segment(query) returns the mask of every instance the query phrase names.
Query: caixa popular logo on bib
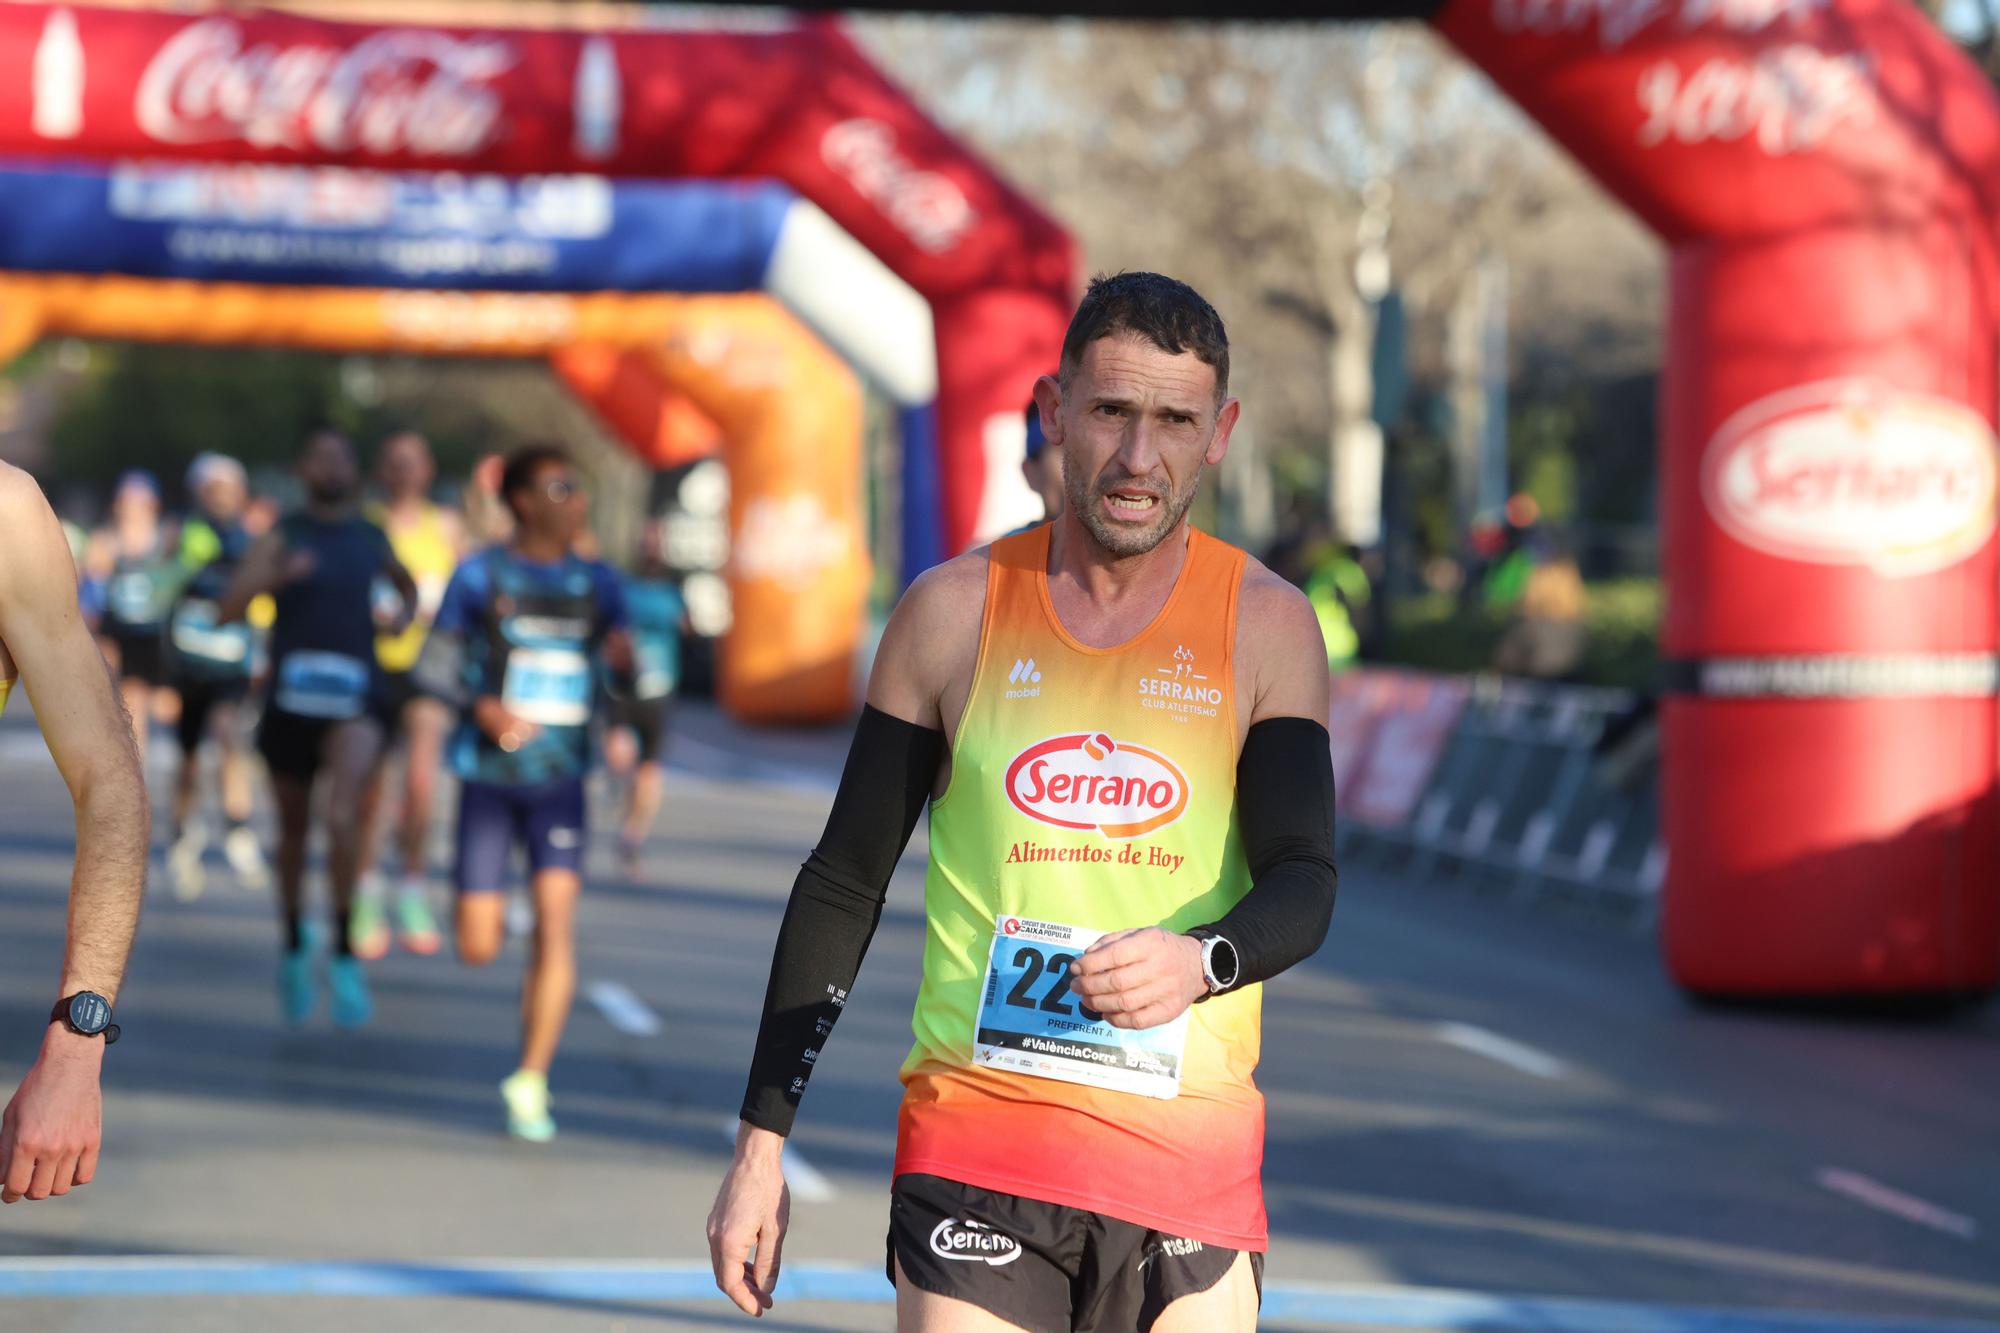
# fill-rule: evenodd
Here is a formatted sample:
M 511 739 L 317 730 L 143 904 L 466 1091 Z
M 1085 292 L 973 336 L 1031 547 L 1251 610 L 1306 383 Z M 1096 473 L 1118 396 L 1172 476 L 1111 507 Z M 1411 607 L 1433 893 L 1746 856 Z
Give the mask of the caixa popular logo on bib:
M 1005 777 L 1006 794 L 1013 805 L 1031 818 L 1062 828 L 1097 831 L 1110 839 L 1127 839 L 1147 834 L 1174 822 L 1187 810 L 1191 784 L 1179 767 L 1162 753 L 1130 743 L 1116 741 L 1103 731 L 1056 736 L 1038 742 L 1021 751 L 1009 765 Z
M 1993 433 L 1979 414 L 1953 401 L 1899 391 L 1874 380 L 1842 379 L 1801 386 L 1766 397 L 1740 411 L 1719 430 L 1703 459 L 1702 486 L 1708 510 L 1731 537 L 1770 554 L 1812 563 L 1865 566 L 1887 576 L 1915 575 L 1947 568 L 1979 549 L 1994 532 L 1997 458 Z

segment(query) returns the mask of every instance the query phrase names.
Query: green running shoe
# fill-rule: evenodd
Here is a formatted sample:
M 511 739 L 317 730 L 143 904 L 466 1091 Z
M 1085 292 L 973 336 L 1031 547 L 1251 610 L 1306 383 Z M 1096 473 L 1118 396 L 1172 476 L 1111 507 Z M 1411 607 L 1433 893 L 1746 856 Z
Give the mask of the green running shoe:
M 442 942 L 438 927 L 424 892 L 407 888 L 398 895 L 397 910 L 397 924 L 400 943 L 405 950 L 423 956 L 435 955 L 439 950 Z
M 388 953 L 391 937 L 390 927 L 379 895 L 363 893 L 357 897 L 351 910 L 350 935 L 354 956 L 367 961 L 379 960 Z
M 313 950 L 303 947 L 299 950 L 288 952 L 282 957 L 278 980 L 280 1009 L 284 1021 L 291 1026 L 300 1026 L 310 1018 L 318 1003 L 318 990 L 315 977 Z
M 532 1143 L 546 1143 L 556 1135 L 556 1125 L 549 1113 L 550 1100 L 546 1075 L 537 1071 L 522 1069 L 507 1078 L 500 1086 L 507 1109 L 509 1133 L 513 1138 Z

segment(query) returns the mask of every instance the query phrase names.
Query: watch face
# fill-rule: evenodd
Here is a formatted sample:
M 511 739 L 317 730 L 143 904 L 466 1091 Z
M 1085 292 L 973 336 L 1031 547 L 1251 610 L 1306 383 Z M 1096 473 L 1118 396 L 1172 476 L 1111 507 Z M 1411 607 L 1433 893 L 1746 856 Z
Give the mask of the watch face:
M 72 1025 L 80 1032 L 88 1035 L 102 1031 L 109 1021 L 110 1009 L 104 998 L 94 993 L 85 992 L 74 996 L 70 1001 L 69 1018 Z

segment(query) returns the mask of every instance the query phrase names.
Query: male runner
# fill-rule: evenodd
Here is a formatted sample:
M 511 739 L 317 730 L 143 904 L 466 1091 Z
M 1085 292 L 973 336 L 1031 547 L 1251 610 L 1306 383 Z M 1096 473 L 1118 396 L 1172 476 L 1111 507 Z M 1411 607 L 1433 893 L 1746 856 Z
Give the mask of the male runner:
M 93 1180 L 98 1162 L 101 1127 L 100 1075 L 111 1012 L 135 931 L 149 846 L 149 808 L 132 737 L 96 646 L 78 611 L 76 573 L 60 525 L 30 477 L 0 463 L 0 531 L 8 535 L 0 561 L 0 708 L 17 678 L 25 682 L 48 748 L 70 791 L 76 815 L 76 851 L 60 997 L 37 1057 L 0 1119 L 0 1201 L 40 1200 Z
M 402 599 L 399 618 L 406 621 L 416 605 L 416 587 L 379 528 L 358 514 L 359 470 L 352 444 L 343 433 L 323 427 L 307 437 L 296 467 L 306 502 L 251 547 L 220 602 L 219 617 L 225 623 L 242 616 L 255 595 L 274 594 L 277 609 L 270 640 L 271 682 L 257 741 L 269 769 L 279 820 L 277 864 L 285 947 L 278 980 L 281 1012 L 287 1023 L 303 1024 L 317 1006 L 318 988 L 303 915 L 303 884 L 314 781 L 324 772 L 331 783 L 323 809 L 335 948 L 328 970 L 332 1020 L 342 1027 L 360 1027 L 372 1014 L 372 1002 L 351 935 L 353 891 L 360 867 L 360 798 L 379 760 L 388 711 L 373 646 L 377 631 L 372 588 L 377 577 L 388 579 Z
M 376 649 L 394 722 L 390 740 L 402 739 L 405 762 L 396 831 L 400 878 L 396 907 L 397 932 L 405 949 L 421 955 L 434 955 L 442 944 L 428 899 L 428 842 L 449 712 L 439 701 L 416 693 L 411 676 L 462 547 L 462 526 L 457 516 L 428 498 L 437 471 L 427 440 L 415 430 L 400 430 L 383 440 L 376 476 L 385 500 L 368 508 L 368 516 L 386 532 L 396 556 L 417 583 L 417 616 L 400 634 L 380 636 Z M 354 934 L 356 955 L 371 960 L 387 954 L 390 932 L 377 865 L 382 826 L 383 769 L 379 771 L 364 800 L 363 876 L 357 892 Z
M 258 666 L 259 646 L 255 629 L 245 622 L 219 623 L 216 606 L 252 541 L 241 520 L 248 501 L 247 477 L 240 461 L 207 451 L 192 461 L 185 478 L 193 509 L 181 526 L 177 559 L 186 583 L 171 613 L 167 637 L 167 676 L 182 698 L 177 729 L 181 760 L 173 797 L 168 869 L 176 895 L 186 900 L 199 895 L 206 881 L 202 861 L 206 839 L 204 827 L 194 816 L 199 799 L 201 750 L 211 741 L 220 752 L 219 784 L 226 829 L 222 849 L 242 887 L 261 889 L 270 877 L 256 835 L 248 825 L 253 808 L 253 764 L 238 711 Z
M 663 526 L 656 519 L 646 524 L 637 565 L 623 583 L 635 658 L 633 671 L 608 674 L 605 751 L 606 769 L 627 782 L 621 838 L 621 868 L 628 879 L 636 877 L 641 848 L 656 818 L 664 793 L 664 745 L 672 698 L 680 675 L 680 647 L 686 619 L 685 601 L 664 560 Z
M 586 517 L 585 495 L 566 451 L 551 445 L 530 445 L 508 456 L 498 488 L 515 520 L 512 540 L 471 555 L 453 575 L 419 665 L 420 687 L 462 707 L 461 720 L 449 743 L 449 761 L 461 781 L 457 836 L 457 946 L 460 959 L 471 965 L 489 964 L 502 949 L 509 858 L 517 842 L 526 848 L 535 917 L 522 996 L 520 1055 L 516 1071 L 500 1085 L 511 1136 L 536 1143 L 554 1137 L 546 1078 L 571 1004 L 575 984 L 574 919 L 586 834 L 584 786 L 600 652 L 612 668 L 630 670 L 632 656 L 618 575 L 606 565 L 578 557 L 572 549 Z
M 104 587 L 99 629 L 101 645 L 119 680 L 122 701 L 129 714 L 144 765 L 156 691 L 166 688 L 165 631 L 168 613 L 180 589 L 181 572 L 174 556 L 174 532 L 162 517 L 159 485 L 148 471 L 133 468 L 121 476 L 114 490 L 109 523 L 94 536 L 88 558 L 91 573 Z
M 708 1223 L 717 1284 L 747 1313 L 769 1308 L 789 1211 L 779 1150 L 878 920 L 889 875 L 930 797 L 926 951 L 899 1128 L 888 1250 L 902 1330 L 1159 1330 L 1234 1333 L 1254 1327 L 1266 1226 L 1260 1187 L 1263 1111 L 1256 1085 L 1261 982 L 1314 952 L 1329 925 L 1334 886 L 1325 658 L 1311 610 L 1294 588 L 1186 521 L 1204 469 L 1223 462 L 1240 404 L 1227 396 L 1228 347 L 1221 319 L 1191 288 L 1142 272 L 1094 281 L 1067 331 L 1058 375 L 1036 385 L 1043 422 L 1063 461 L 1067 505 L 1055 521 L 932 569 L 913 585 L 890 621 L 826 833 L 800 874 L 779 936 L 734 1158 Z

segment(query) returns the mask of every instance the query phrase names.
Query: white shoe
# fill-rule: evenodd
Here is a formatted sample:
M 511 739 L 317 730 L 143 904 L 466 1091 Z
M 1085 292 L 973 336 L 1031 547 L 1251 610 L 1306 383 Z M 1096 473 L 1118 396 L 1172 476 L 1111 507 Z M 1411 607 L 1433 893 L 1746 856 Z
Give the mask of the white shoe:
M 224 854 L 240 886 L 245 890 L 256 891 L 267 887 L 270 878 L 268 866 L 257 838 L 251 828 L 239 826 L 230 830 L 225 836 L 223 843 Z
M 205 887 L 205 872 L 202 862 L 204 843 L 198 832 L 185 832 L 171 845 L 166 858 L 169 877 L 173 893 L 178 900 L 187 902 L 199 898 Z

